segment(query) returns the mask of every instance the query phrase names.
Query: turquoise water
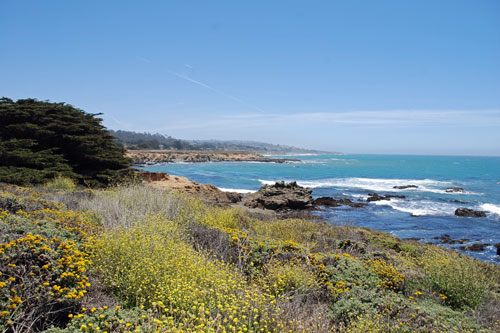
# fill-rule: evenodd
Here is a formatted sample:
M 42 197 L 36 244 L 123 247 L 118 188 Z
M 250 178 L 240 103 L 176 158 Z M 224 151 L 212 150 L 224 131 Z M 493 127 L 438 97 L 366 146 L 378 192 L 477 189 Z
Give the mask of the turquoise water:
M 279 180 L 296 181 L 301 185 L 313 188 L 313 197 L 328 196 L 338 198 L 345 197 L 354 200 L 365 200 L 369 192 L 376 192 L 382 194 L 404 194 L 408 198 L 374 202 L 363 208 L 331 208 L 317 213 L 333 224 L 342 224 L 347 223 L 386 231 L 403 238 L 419 238 L 426 242 L 437 242 L 434 237 L 447 234 L 454 239 L 468 238 L 469 242 L 463 245 L 470 245 L 476 243 L 500 243 L 500 157 L 419 156 L 381 155 L 312 155 L 310 156 L 285 156 L 291 158 L 300 159 L 300 162 L 279 164 L 273 163 L 224 162 L 214 163 L 188 163 L 147 166 L 141 168 L 150 171 L 160 171 L 187 177 L 200 183 L 210 183 L 222 189 L 243 192 L 258 190 L 263 184 L 269 184 Z M 454 216 L 454 210 L 459 207 L 465 207 L 487 211 L 487 218 L 462 218 Z M 471 255 L 487 261 L 500 263 L 494 246 L 488 246 L 484 252 L 465 252 Z M 446 193 L 445 188 L 458 186 L 464 188 L 465 193 Z M 398 190 L 393 187 L 403 185 L 417 185 L 417 189 Z M 460 245 L 442 245 L 453 247 Z

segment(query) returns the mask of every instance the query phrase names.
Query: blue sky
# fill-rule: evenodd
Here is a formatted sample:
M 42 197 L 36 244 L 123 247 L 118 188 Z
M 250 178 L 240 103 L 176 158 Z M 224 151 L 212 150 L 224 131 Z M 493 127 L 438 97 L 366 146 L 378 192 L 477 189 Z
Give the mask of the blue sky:
M 15 99 L 31 97 L 58 102 L 66 102 L 92 113 L 102 112 L 105 125 L 113 129 L 156 132 L 186 139 L 231 139 L 254 140 L 351 153 L 470 154 L 500 156 L 500 1 L 421 0 L 417 1 L 40 1 L 4 1 L 0 4 L 0 95 Z

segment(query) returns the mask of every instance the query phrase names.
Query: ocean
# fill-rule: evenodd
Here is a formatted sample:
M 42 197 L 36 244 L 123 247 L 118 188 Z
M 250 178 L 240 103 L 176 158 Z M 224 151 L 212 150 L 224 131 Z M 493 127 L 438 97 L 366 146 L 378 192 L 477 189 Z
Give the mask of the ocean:
M 500 263 L 500 259 L 493 244 L 500 243 L 500 157 L 369 155 L 295 155 L 280 156 L 272 156 L 301 159 L 297 162 L 281 163 L 220 162 L 214 163 L 182 163 L 147 166 L 139 168 L 150 171 L 159 171 L 187 177 L 195 182 L 212 184 L 223 190 L 244 193 L 256 191 L 264 184 L 271 184 L 278 180 L 294 181 L 313 190 L 313 197 L 330 196 L 336 198 L 349 198 L 354 201 L 367 199 L 369 193 L 406 195 L 406 199 L 392 199 L 388 201 L 376 201 L 363 208 L 338 207 L 315 212 L 334 225 L 347 224 L 381 230 L 402 238 L 419 238 L 423 242 L 440 243 L 439 236 L 446 234 L 453 239 L 468 239 L 464 244 L 439 244 L 448 247 L 468 246 L 481 243 L 491 244 L 482 252 L 460 251 L 489 262 Z M 454 210 L 460 206 L 487 212 L 487 218 L 467 218 L 454 216 Z M 464 189 L 464 193 L 446 192 L 449 187 L 460 187 Z M 415 184 L 416 188 L 398 189 L 393 187 Z

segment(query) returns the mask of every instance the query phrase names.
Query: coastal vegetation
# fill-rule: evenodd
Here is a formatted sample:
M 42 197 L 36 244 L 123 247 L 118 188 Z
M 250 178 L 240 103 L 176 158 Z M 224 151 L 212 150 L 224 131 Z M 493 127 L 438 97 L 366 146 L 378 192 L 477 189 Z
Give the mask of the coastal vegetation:
M 323 222 L 301 219 L 254 219 L 241 210 L 208 206 L 193 198 L 139 184 L 91 190 L 71 187 L 64 179 L 57 179 L 56 184 L 35 188 L 0 185 L 0 332 L 46 331 L 51 332 L 296 332 L 304 331 L 389 332 L 442 332 L 459 331 L 492 332 L 500 330 L 500 268 L 447 249 L 414 241 L 398 239 L 386 233 L 344 225 L 334 226 Z
M 200 150 L 231 151 L 268 152 L 288 154 L 321 153 L 320 151 L 295 147 L 286 145 L 274 144 L 252 141 L 230 140 L 187 140 L 177 139 L 170 136 L 159 134 L 160 133 L 153 134 L 145 132 L 141 133 L 131 131 L 117 130 L 118 131 L 110 130 L 110 133 L 115 137 L 117 144 L 126 149 L 131 150 Z
M 15 184 L 41 184 L 60 176 L 71 178 L 79 183 L 91 186 L 107 185 L 127 173 L 130 163 L 123 155 L 123 151 L 114 143 L 114 139 L 101 123 L 102 119 L 98 118 L 98 114 L 89 114 L 66 103 L 53 103 L 31 99 L 22 99 L 15 101 L 8 98 L 0 98 L 0 105 L 0 177 L 0 181 Z

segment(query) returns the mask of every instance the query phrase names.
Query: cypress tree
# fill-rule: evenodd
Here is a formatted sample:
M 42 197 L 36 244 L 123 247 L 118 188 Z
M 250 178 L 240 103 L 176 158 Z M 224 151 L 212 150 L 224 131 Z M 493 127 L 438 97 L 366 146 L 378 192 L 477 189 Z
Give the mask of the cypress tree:
M 96 117 L 101 114 L 90 114 L 65 103 L 54 103 L 32 99 L 22 99 L 15 102 L 8 98 L 1 98 L 0 106 L 0 181 L 18 184 L 31 184 L 42 183 L 60 174 L 90 185 L 107 185 L 130 166 L 130 162 L 124 158 L 122 150 L 114 143 L 114 139 L 101 123 L 103 119 Z

